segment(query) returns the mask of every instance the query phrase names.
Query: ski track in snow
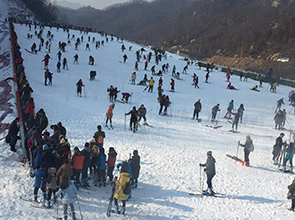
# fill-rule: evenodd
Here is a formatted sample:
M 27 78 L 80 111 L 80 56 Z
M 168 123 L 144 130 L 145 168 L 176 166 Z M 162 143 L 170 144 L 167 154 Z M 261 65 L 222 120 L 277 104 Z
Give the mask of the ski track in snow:
M 72 147 L 83 147 L 84 143 L 92 137 L 98 124 L 104 124 L 106 112 L 110 103 L 107 98 L 106 89 L 112 84 L 122 92 L 126 91 L 134 93 L 130 104 L 116 103 L 113 120 L 114 130 L 104 129 L 106 133 L 105 148 L 113 147 L 118 151 L 118 161 L 126 160 L 134 149 L 138 149 L 142 161 L 139 182 L 139 188 L 133 191 L 131 201 L 127 201 L 127 216 L 113 214 L 110 218 L 106 217 L 110 187 L 95 188 L 92 184 L 90 191 L 83 189 L 79 190 L 79 200 L 84 219 L 155 219 L 159 220 L 176 219 L 236 219 L 291 219 L 295 215 L 286 210 L 290 202 L 286 199 L 287 187 L 293 179 L 292 175 L 281 173 L 271 162 L 271 153 L 273 144 L 280 131 L 274 130 L 273 114 L 276 102 L 279 98 L 284 97 L 287 104 L 287 95 L 291 88 L 279 86 L 277 95 L 268 92 L 266 83 L 259 94 L 249 90 L 258 82 L 253 81 L 241 82 L 237 76 L 231 77 L 232 84 L 240 90 L 234 91 L 226 90 L 225 74 L 215 71 L 210 74 L 210 84 L 202 83 L 206 73 L 195 66 L 189 66 L 188 75 L 182 74 L 183 81 L 176 80 L 176 93 L 166 92 L 172 102 L 172 117 L 158 116 L 157 90 L 158 77 L 154 75 L 155 85 L 153 94 L 142 92 L 143 87 L 127 84 L 134 69 L 134 53 L 140 46 L 132 45 L 133 51 L 125 51 L 128 57 L 127 63 L 118 63 L 122 59 L 121 44 L 115 40 L 96 50 L 94 44 L 90 42 L 91 52 L 85 50 L 87 35 L 79 50 L 74 50 L 74 46 L 67 46 L 63 57 L 68 58 L 69 70 L 56 73 L 56 57 L 58 41 L 66 41 L 67 34 L 61 30 L 51 29 L 55 37 L 52 43 L 51 59 L 48 66 L 53 75 L 53 86 L 44 86 L 44 71 L 41 61 L 46 51 L 44 47 L 41 52 L 36 55 L 25 52 L 34 42 L 39 43 L 35 36 L 30 41 L 26 37 L 29 27 L 15 25 L 23 55 L 27 77 L 34 91 L 33 96 L 37 111 L 41 108 L 45 109 L 50 125 L 61 121 L 67 129 L 67 135 Z M 9 152 L 6 144 L 1 140 L 2 157 L 0 157 L 1 170 L 0 209 L 0 219 L 51 219 L 56 213 L 56 209 L 44 210 L 31 207 L 29 202 L 19 200 L 20 195 L 32 198 L 33 188 L 33 180 L 28 175 L 28 168 L 16 162 L 17 156 Z M 192 196 L 188 192 L 200 192 L 199 173 L 199 163 L 206 162 L 206 153 L 211 149 L 216 160 L 217 175 L 213 179 L 214 190 L 221 194 L 221 198 Z M 133 105 L 139 107 L 143 102 L 148 110 L 153 109 L 147 116 L 149 122 L 153 127 L 141 126 L 135 134 L 128 130 L 128 116 L 124 131 L 124 113 L 129 111 Z M 255 151 L 250 154 L 251 167 L 247 168 L 226 157 L 225 153 L 235 155 L 238 141 L 244 142 L 246 135 L 250 135 L 254 141 Z M 230 99 L 235 99 L 235 110 L 242 102 L 245 107 L 243 124 L 239 124 L 239 133 L 230 133 L 231 125 L 223 117 Z M 176 65 L 178 72 L 187 64 L 174 54 L 169 54 L 168 59 L 156 66 L 157 71 L 163 63 L 169 62 L 170 66 L 169 73 L 163 75 L 165 91 L 169 88 L 172 66 Z M 221 107 L 221 111 L 217 117 L 222 128 L 214 129 L 206 127 L 212 107 L 218 103 Z M 200 97 L 203 107 L 200 116 L 203 120 L 199 123 L 191 118 L 193 111 L 193 105 Z M 86 97 L 76 97 L 76 83 L 80 78 L 84 80 Z M 143 63 L 141 60 L 137 74 L 137 84 L 146 72 L 151 77 L 151 71 L 143 71 Z M 200 77 L 200 89 L 195 89 L 191 84 L 193 72 Z M 97 70 L 96 81 L 88 81 L 90 70 Z M 79 65 L 72 65 L 72 58 L 77 52 L 79 56 Z M 94 56 L 95 66 L 88 66 L 88 55 Z M 98 34 L 88 33 L 92 37 L 103 40 Z M 70 31 L 71 35 L 81 36 L 78 31 Z M 293 122 L 288 120 L 285 127 L 291 128 Z M 75 204 L 77 216 L 80 220 L 79 207 Z M 127 49 L 132 43 L 125 41 L 124 43 Z M 240 147 L 239 157 L 243 158 L 243 152 Z M 288 113 L 290 108 L 286 103 L 285 107 Z M 59 204 L 59 216 L 63 207 Z M 48 32 L 46 26 L 43 37 Z M 293 120 L 295 115 L 287 115 Z M 286 141 L 290 135 L 286 131 Z M 153 60 L 149 65 L 149 70 L 153 64 Z M 6 38 L 3 43 L 9 43 Z

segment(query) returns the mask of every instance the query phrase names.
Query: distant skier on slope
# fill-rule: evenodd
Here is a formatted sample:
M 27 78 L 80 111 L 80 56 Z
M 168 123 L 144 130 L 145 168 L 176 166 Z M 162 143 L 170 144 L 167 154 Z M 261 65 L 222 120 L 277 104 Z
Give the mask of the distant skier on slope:
M 212 122 L 216 121 L 216 116 L 218 111 L 220 111 L 219 106 L 219 104 L 218 104 L 212 108 L 211 113 L 211 122 L 214 123 Z
M 208 151 L 207 154 L 207 160 L 205 164 L 201 164 L 200 162 L 199 166 L 205 167 L 204 172 L 206 172 L 207 176 L 207 183 L 208 187 L 204 192 L 205 195 L 213 195 L 215 194 L 213 190 L 212 184 L 212 180 L 216 173 L 215 170 L 215 162 L 216 162 L 213 156 L 212 155 L 212 151 Z
M 278 165 L 278 161 L 281 151 L 283 143 L 283 139 L 282 139 L 285 135 L 284 133 L 280 133 L 279 137 L 276 138 L 276 141 L 274 146 L 273 147 L 273 152 L 272 150 L 273 157 L 273 161 L 274 165 Z
M 133 106 L 133 109 L 127 113 L 124 114 L 127 115 L 131 115 L 130 120 L 130 129 L 132 132 L 132 124 L 133 126 L 133 131 L 134 133 L 137 129 L 138 117 L 138 113 L 136 109 L 136 106 Z
M 201 112 L 202 106 L 200 100 L 200 98 L 196 103 L 195 101 L 194 108 L 193 118 L 194 120 L 196 116 L 196 120 L 200 121 L 199 120 L 199 112 Z
M 111 104 L 108 109 L 108 110 L 106 114 L 106 119 L 107 117 L 106 122 L 106 128 L 108 125 L 107 126 L 108 122 L 109 120 L 110 122 L 110 126 L 112 129 L 112 124 L 113 110 L 115 106 L 115 104 Z
M 82 94 L 81 96 L 82 92 L 82 87 L 86 86 L 85 85 L 84 86 L 81 78 L 76 84 L 77 88 L 77 96 L 80 96 L 81 98 Z

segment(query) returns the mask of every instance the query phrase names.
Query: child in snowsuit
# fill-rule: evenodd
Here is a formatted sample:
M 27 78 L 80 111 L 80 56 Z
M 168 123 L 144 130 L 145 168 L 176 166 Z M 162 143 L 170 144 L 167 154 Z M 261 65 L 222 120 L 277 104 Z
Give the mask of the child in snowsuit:
M 56 182 L 56 178 L 55 174 L 56 172 L 56 168 L 54 167 L 50 167 L 48 170 L 48 175 L 47 180 L 46 178 L 48 192 L 47 197 L 47 208 L 51 208 L 52 207 L 51 203 L 51 199 L 52 193 L 54 196 L 53 201 L 56 202 L 56 197 L 55 195 L 57 186 Z
M 41 164 L 40 169 L 35 170 L 30 176 L 33 177 L 31 178 L 35 177 L 34 188 L 34 202 L 38 202 L 37 199 L 37 195 L 40 187 L 43 193 L 43 198 L 44 202 L 43 203 L 43 207 L 45 207 L 46 194 L 46 190 L 45 188 L 46 184 L 45 179 L 46 178 L 45 165 Z
M 76 220 L 76 215 L 73 203 L 76 202 L 77 189 L 76 188 L 73 183 L 70 182 L 68 176 L 64 176 L 62 183 L 60 185 L 60 190 L 55 194 L 58 196 L 63 195 L 62 202 L 64 206 L 64 220 L 68 220 L 67 212 L 68 206 L 69 204 L 71 208 L 71 215 L 73 220 Z

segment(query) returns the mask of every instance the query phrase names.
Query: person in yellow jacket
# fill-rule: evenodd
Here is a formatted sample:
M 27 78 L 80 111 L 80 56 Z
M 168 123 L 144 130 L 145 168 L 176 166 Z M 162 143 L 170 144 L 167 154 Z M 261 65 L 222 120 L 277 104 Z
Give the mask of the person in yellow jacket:
M 115 106 L 115 104 L 111 104 L 108 109 L 107 113 L 106 114 L 106 119 L 107 117 L 106 122 L 106 126 L 105 124 L 106 128 L 109 120 L 110 122 L 110 126 L 112 129 L 112 124 L 113 110 Z
M 118 205 L 118 200 L 121 200 L 122 202 L 122 212 L 123 216 L 125 213 L 126 201 L 127 201 L 129 196 L 128 194 L 124 194 L 124 190 L 129 182 L 129 186 L 130 184 L 130 175 L 128 172 L 127 164 L 123 164 L 121 168 L 121 171 L 119 179 L 115 183 L 117 186 L 117 190 L 114 196 L 114 201 L 116 208 L 117 213 L 119 214 L 121 213 L 120 209 Z
M 149 81 L 149 87 L 148 92 L 152 92 L 151 93 L 153 92 L 154 80 L 152 76 L 151 79 Z

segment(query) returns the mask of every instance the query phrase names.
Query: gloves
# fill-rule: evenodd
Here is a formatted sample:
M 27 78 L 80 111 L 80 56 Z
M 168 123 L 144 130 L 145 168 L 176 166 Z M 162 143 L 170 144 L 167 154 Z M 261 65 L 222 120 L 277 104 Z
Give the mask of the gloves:
M 238 145 L 240 145 L 240 141 L 238 141 Z
M 204 172 L 206 172 L 206 168 L 204 168 Z
M 203 166 L 204 165 L 200 163 L 199 166 Z

